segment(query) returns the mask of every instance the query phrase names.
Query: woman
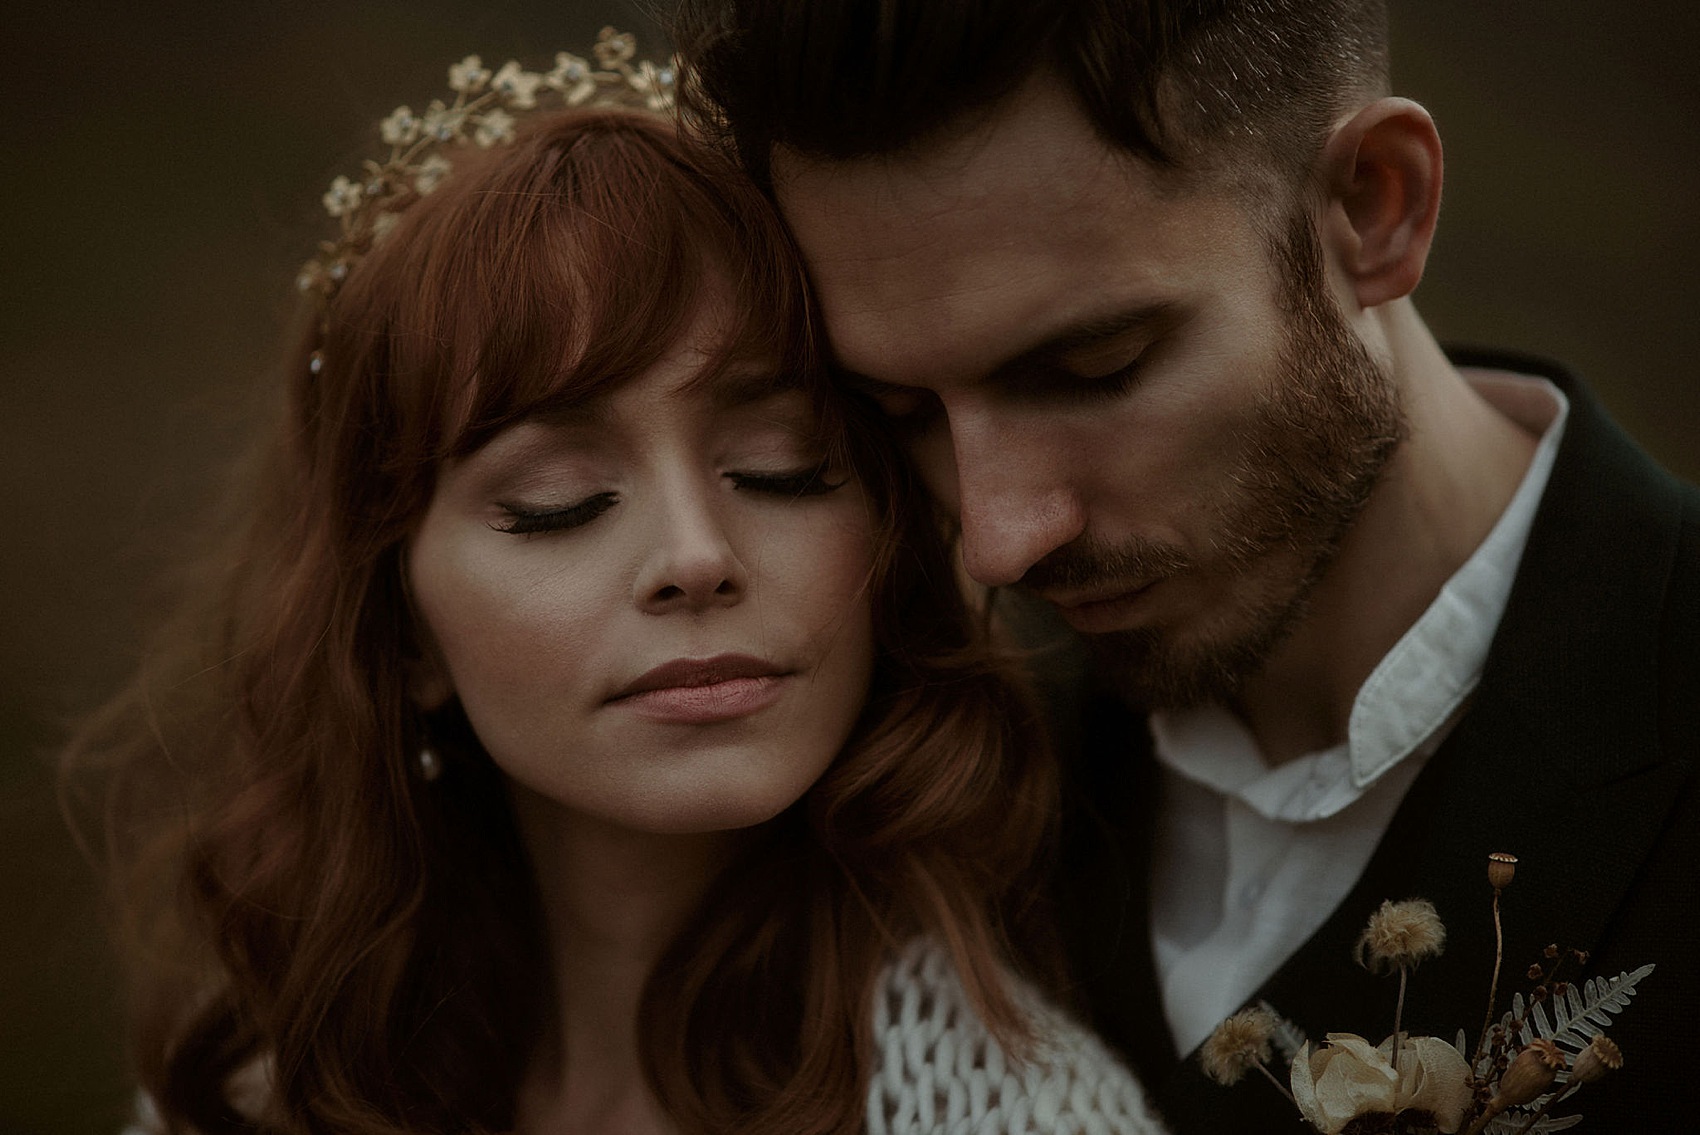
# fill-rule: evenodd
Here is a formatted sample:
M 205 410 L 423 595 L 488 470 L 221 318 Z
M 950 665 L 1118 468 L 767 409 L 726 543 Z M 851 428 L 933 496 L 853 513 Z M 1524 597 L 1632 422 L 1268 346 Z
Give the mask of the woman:
M 153 1128 L 197 1132 L 810 1131 L 1069 1128 L 1088 1110 L 1109 1130 L 1153 1131 L 1135 1086 L 1095 1042 L 1050 1012 L 1004 966 L 1052 804 L 1052 773 L 1018 691 L 973 635 L 937 525 L 899 455 L 863 415 L 822 384 L 800 269 L 783 231 L 755 192 L 646 111 L 584 108 L 537 114 L 512 145 L 513 117 L 551 86 L 576 103 L 661 99 L 665 73 L 631 64 L 629 40 L 605 33 L 596 70 L 567 55 L 549 76 L 466 61 L 450 72 L 456 101 L 385 122 L 391 157 L 326 196 L 344 229 L 302 277 L 319 302 L 287 374 L 288 402 L 266 463 L 236 507 L 244 522 L 177 641 L 83 736 L 72 756 L 106 768 L 117 889 L 134 968 L 134 1041 Z

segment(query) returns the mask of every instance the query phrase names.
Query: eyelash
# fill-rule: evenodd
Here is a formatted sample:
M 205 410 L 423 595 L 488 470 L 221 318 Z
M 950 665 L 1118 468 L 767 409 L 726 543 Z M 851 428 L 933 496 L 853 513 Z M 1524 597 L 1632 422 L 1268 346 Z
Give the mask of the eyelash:
M 499 506 L 510 515 L 507 524 L 491 524 L 498 531 L 509 534 L 524 535 L 567 530 L 583 526 L 611 508 L 618 499 L 615 493 L 601 493 L 566 508 L 540 511 L 529 511 L 507 503 Z
M 509 516 L 508 522 L 490 525 L 497 531 L 508 534 L 525 535 L 571 530 L 586 525 L 610 509 L 619 500 L 615 493 L 601 493 L 566 508 L 541 511 L 529 511 L 510 504 L 499 505 Z M 768 474 L 733 472 L 725 474 L 736 489 L 792 499 L 827 494 L 843 486 L 846 480 L 830 481 L 826 477 L 827 465 L 823 463 L 802 471 L 780 474 Z
M 1025 400 L 1089 403 L 1114 400 L 1127 394 L 1138 380 L 1148 360 L 1149 351 L 1143 351 L 1125 365 L 1105 375 L 1084 377 L 1058 364 L 1042 378 L 1030 375 L 1013 381 L 1010 386 L 1011 393 Z M 929 430 L 942 415 L 942 407 L 935 396 L 925 395 L 910 408 L 896 412 L 882 408 L 881 412 L 887 425 L 903 439 L 911 439 Z
M 806 469 L 792 473 L 774 474 L 733 472 L 726 474 L 736 489 L 792 498 L 823 495 L 839 488 L 846 483 L 843 479 L 834 482 L 827 479 L 828 465 L 824 462 Z
M 1142 352 L 1125 365 L 1105 375 L 1088 377 L 1064 370 L 1057 371 L 1060 381 L 1049 387 L 1050 393 L 1076 401 L 1087 402 L 1111 400 L 1125 395 L 1137 381 L 1146 361 L 1146 353 Z

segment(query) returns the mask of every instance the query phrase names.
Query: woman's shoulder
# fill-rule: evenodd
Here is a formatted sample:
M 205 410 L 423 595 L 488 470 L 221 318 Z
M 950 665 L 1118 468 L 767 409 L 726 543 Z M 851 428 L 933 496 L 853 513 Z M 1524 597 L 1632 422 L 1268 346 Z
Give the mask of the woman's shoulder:
M 874 1035 L 879 1054 L 869 1088 L 868 1129 L 872 1135 L 995 1135 L 1023 1133 L 1041 1135 L 1160 1135 L 1164 1130 L 1133 1075 L 1100 1039 L 1018 979 L 1014 982 L 1017 1001 L 1033 1020 L 1036 1046 L 1023 1060 L 1008 1055 L 974 1010 L 946 950 L 919 938 L 897 954 L 880 975 L 874 1006 Z

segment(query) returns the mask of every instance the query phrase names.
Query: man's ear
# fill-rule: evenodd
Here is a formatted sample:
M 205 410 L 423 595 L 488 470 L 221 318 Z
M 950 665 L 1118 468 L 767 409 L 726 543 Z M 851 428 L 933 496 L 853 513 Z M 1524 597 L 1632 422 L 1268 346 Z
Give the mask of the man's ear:
M 1431 117 L 1421 105 L 1406 99 L 1387 97 L 1371 102 L 1337 127 L 1323 148 L 1318 172 L 1326 200 L 1321 235 L 1331 261 L 1342 270 L 1360 308 L 1370 308 L 1411 294 L 1422 277 L 1437 221 L 1443 177 L 1442 145 Z

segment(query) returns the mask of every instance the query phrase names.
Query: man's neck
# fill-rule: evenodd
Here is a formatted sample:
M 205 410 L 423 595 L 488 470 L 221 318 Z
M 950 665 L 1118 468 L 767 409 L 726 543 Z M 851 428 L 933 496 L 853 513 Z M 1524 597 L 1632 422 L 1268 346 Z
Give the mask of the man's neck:
M 1266 759 L 1274 766 L 1343 742 L 1358 690 L 1383 657 L 1421 616 L 1447 581 L 1481 544 L 1506 508 L 1526 472 L 1538 440 L 1489 405 L 1451 366 L 1408 300 L 1376 313 L 1404 404 L 1408 433 L 1322 580 L 1316 585 L 1302 620 L 1241 691 L 1235 707 L 1251 728 Z

